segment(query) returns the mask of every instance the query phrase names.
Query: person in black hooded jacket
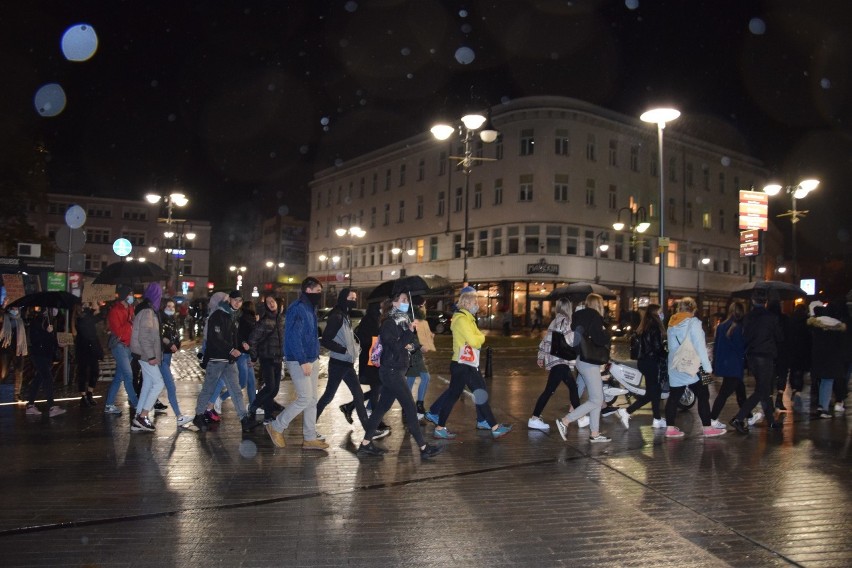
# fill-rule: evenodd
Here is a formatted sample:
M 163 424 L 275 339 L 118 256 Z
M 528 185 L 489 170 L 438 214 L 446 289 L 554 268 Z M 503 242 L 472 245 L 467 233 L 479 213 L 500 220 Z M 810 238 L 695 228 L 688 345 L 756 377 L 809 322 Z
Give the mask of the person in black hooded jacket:
M 265 420 L 271 420 L 276 407 L 274 400 L 279 391 L 282 373 L 284 333 L 284 324 L 283 303 L 270 294 L 258 308 L 259 320 L 248 338 L 250 359 L 260 361 L 260 371 L 263 384 L 249 408 L 249 414 L 254 415 L 258 409 L 263 409 L 265 416 Z

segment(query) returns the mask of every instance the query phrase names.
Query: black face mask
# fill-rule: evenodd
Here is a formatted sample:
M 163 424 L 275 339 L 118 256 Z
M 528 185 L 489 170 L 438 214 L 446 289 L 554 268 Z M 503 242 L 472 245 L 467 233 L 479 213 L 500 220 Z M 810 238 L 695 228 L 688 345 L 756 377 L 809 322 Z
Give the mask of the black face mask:
M 319 305 L 321 299 L 322 293 L 316 292 L 318 293 L 308 293 L 306 292 L 305 294 L 313 306 L 315 307 Z
M 346 307 L 347 311 L 349 311 L 356 307 L 357 302 L 354 300 L 346 300 Z

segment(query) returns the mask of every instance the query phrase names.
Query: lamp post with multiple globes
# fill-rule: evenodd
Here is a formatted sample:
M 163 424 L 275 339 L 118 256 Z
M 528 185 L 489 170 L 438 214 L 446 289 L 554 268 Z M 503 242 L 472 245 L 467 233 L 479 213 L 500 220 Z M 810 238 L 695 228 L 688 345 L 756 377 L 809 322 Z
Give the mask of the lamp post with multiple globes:
M 770 196 L 776 195 L 783 191 L 791 197 L 791 209 L 784 213 L 778 215 L 778 217 L 790 217 L 791 225 L 792 267 L 791 265 L 793 283 L 798 285 L 799 271 L 797 257 L 796 226 L 800 219 L 806 216 L 809 211 L 797 209 L 797 200 L 802 199 L 818 187 L 820 181 L 815 179 L 806 179 L 793 186 L 784 186 L 777 184 L 772 184 L 766 185 L 762 190 Z

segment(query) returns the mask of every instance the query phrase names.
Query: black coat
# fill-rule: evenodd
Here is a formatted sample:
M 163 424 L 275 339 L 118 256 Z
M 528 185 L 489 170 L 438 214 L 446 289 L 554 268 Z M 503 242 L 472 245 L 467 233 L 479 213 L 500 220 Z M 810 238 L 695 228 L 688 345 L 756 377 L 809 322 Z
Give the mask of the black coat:
M 75 347 L 78 352 L 85 352 L 100 360 L 104 357 L 103 348 L 98 338 L 96 326 L 99 318 L 92 311 L 84 311 L 77 317 L 76 324 L 76 328 L 77 334 L 75 338 Z
M 410 365 L 410 352 L 406 349 L 406 345 L 412 344 L 416 344 L 416 334 L 410 330 L 405 322 L 397 323 L 393 318 L 389 316 L 382 323 L 380 329 L 380 336 L 382 344 L 381 366 L 407 370 Z
M 263 304 L 258 310 L 261 317 L 253 328 L 248 340 L 250 347 L 249 354 L 254 361 L 258 358 L 280 361 L 283 359 L 284 323 L 284 314 L 280 312 L 271 312 Z
M 589 308 L 584 308 L 575 312 L 572 318 L 572 330 L 576 331 L 580 330 L 584 336 L 591 337 L 592 342 L 596 345 L 605 347 L 609 349 L 611 342 L 611 337 L 605 325 L 602 317 L 596 310 Z
M 783 333 L 777 316 L 762 306 L 756 306 L 743 318 L 743 336 L 745 344 L 746 358 L 753 357 L 763 357 L 775 360 L 778 354 L 778 346 L 783 342 Z
M 663 342 L 662 333 L 657 325 L 649 325 L 640 337 L 639 359 L 658 359 L 666 356 L 665 347 Z
M 55 325 L 53 331 L 48 332 L 47 328 L 50 323 L 46 315 L 41 315 L 32 322 L 29 329 L 29 336 L 31 344 L 30 353 L 31 356 L 51 360 L 54 358 L 58 345 L 56 334 Z
M 179 350 L 181 342 L 178 323 L 175 315 L 169 316 L 164 313 L 160 313 L 161 331 L 161 336 L 163 340 L 163 353 L 172 353 L 172 345 Z
M 229 312 L 221 308 L 213 311 L 208 320 L 207 327 L 207 336 L 206 357 L 210 360 L 226 360 L 233 363 L 236 359 L 230 354 L 231 350 L 238 349 L 238 321 L 236 315 Z
M 369 351 L 373 338 L 378 336 L 380 327 L 379 323 L 380 313 L 379 303 L 370 303 L 367 308 L 366 314 L 354 331 L 357 338 L 361 346 L 361 352 L 359 358 L 359 382 L 366 385 L 375 386 L 380 385 L 379 368 L 368 365 L 369 359 Z

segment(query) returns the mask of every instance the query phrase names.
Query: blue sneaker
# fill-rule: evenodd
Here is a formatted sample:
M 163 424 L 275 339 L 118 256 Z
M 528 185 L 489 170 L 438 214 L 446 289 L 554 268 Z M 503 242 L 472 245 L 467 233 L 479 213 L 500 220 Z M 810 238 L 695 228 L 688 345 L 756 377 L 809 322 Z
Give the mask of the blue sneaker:
M 487 423 L 489 422 L 482 420 L 484 421 L 478 421 L 476 427 L 477 430 L 491 430 L 491 426 Z
M 458 436 L 446 428 L 440 429 L 436 428 L 433 432 L 433 437 L 441 439 L 454 439 Z
M 494 430 L 492 430 L 492 435 L 494 439 L 500 438 L 504 436 L 509 433 L 512 429 L 512 425 L 508 424 L 501 424 Z
M 426 412 L 425 415 L 425 419 L 430 422 L 431 422 L 436 425 L 440 424 L 439 423 L 439 416 L 436 414 L 430 412 Z

